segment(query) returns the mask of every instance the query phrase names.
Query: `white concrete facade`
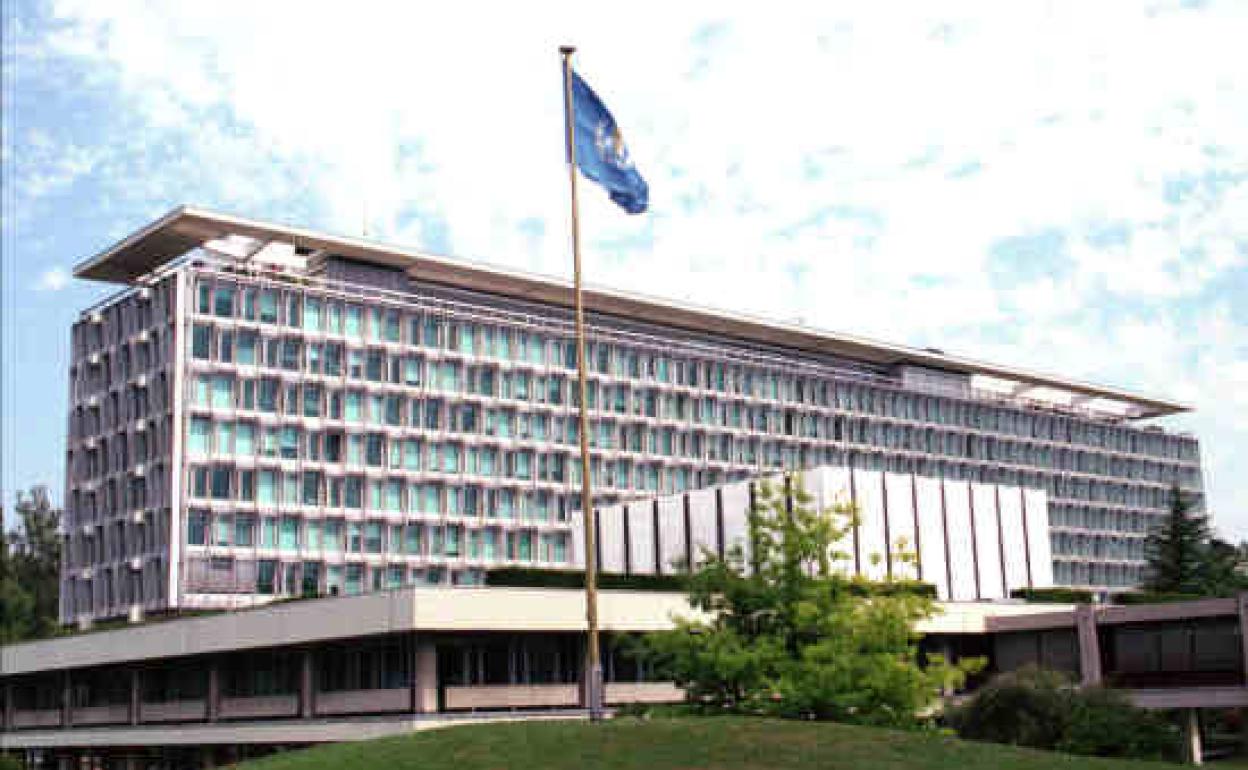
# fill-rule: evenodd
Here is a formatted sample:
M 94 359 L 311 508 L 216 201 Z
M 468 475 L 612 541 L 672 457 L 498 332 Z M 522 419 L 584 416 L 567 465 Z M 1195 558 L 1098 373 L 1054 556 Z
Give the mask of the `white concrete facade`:
M 597 510 L 600 569 L 606 573 L 647 575 L 681 573 L 690 559 L 697 562 L 705 551 L 721 555 L 740 547 L 749 564 L 748 516 L 762 482 L 779 492 L 804 488 L 819 511 L 847 505 L 858 510 L 859 522 L 833 549 L 852 556 L 836 565 L 842 572 L 875 580 L 894 578 L 918 580 L 934 585 L 939 599 L 958 602 L 1008 598 L 1014 589 L 1053 587 L 1052 562 L 1047 535 L 1050 525 L 1045 491 L 825 465 L 790 477 L 772 476 L 764 482 L 746 481 L 675 495 L 604 506 Z M 572 517 L 573 566 L 585 568 L 583 518 L 578 511 Z M 915 560 L 894 558 L 900 554 L 915 555 Z
M 355 593 L 413 584 L 478 585 L 487 569 L 504 566 L 567 567 L 574 544 L 567 519 L 579 495 L 573 340 L 566 283 L 480 265 L 182 208 L 77 268 L 78 277 L 124 283 L 130 287 L 84 312 L 72 334 L 62 619 L 68 623 L 189 609 L 241 608 L 303 593 Z M 1199 501 L 1202 485 L 1198 442 L 1135 421 L 1188 408 L 1175 402 L 953 356 L 599 289 L 587 291 L 594 496 L 603 506 L 702 489 L 775 471 L 842 465 L 876 476 L 851 479 L 865 502 L 859 552 L 887 551 L 881 516 L 887 503 L 889 540 L 912 533 L 926 570 L 945 573 L 950 597 L 991 596 L 997 584 L 1039 583 L 1046 568 L 1054 584 L 1114 589 L 1139 582 L 1144 535 L 1165 512 L 1173 483 Z M 658 547 L 654 571 L 683 556 L 666 514 L 657 528 L 603 554 L 609 565 L 636 568 Z M 1004 575 L 965 568 L 980 548 L 1024 547 L 1031 564 L 1003 564 Z M 1017 487 L 1038 490 L 1049 507 L 1048 527 L 1015 528 L 1032 504 L 992 490 Z M 952 526 L 948 539 L 924 531 L 941 504 Z M 975 510 L 1000 507 L 1004 542 Z M 887 562 L 854 565 L 869 577 L 887 573 Z M 917 492 L 906 499 L 905 480 L 913 475 Z

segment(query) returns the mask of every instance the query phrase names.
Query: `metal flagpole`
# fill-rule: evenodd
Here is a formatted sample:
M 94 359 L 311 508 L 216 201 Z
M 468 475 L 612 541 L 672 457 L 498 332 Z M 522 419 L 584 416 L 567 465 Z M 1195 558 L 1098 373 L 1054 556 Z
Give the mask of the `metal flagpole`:
M 596 514 L 593 507 L 592 486 L 592 467 L 589 449 L 589 429 L 587 395 L 587 372 L 579 229 L 575 127 L 572 105 L 572 57 L 575 46 L 560 46 L 564 81 L 565 127 L 570 190 L 570 204 L 574 273 L 575 326 L 579 391 L 579 425 L 582 474 L 582 503 L 585 549 L 585 576 L 587 635 L 587 646 L 585 694 L 591 720 L 596 721 L 603 718 L 603 671 L 600 658 L 597 600 Z

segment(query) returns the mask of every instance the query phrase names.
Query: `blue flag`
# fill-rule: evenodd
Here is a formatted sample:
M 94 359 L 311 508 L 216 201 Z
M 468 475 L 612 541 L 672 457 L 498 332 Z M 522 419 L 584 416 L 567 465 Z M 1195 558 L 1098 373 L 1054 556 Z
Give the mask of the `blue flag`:
M 587 178 L 600 184 L 608 191 L 610 198 L 631 215 L 645 212 L 648 205 L 648 185 L 634 167 L 618 126 L 608 110 L 591 88 L 573 70 L 571 88 L 573 117 L 575 129 L 576 161 L 581 171 Z

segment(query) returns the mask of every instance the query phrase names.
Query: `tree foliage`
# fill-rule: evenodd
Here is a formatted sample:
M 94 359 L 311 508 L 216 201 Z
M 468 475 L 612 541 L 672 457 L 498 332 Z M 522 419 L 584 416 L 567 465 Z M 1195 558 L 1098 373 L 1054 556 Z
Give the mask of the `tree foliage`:
M 706 617 L 678 619 L 676 629 L 646 637 L 645 652 L 684 689 L 690 702 L 723 710 L 896 726 L 915 725 L 919 712 L 932 704 L 942 690 L 962 684 L 967 673 L 982 666 L 982 661 L 968 661 L 956 666 L 935 655 L 920 667 L 915 622 L 932 614 L 935 604 L 920 590 L 865 590 L 861 580 L 847 577 L 835 567 L 854 558 L 839 545 L 851 540 L 858 512 L 846 503 L 819 511 L 796 476 L 790 494 L 772 484 L 762 483 L 750 514 L 750 553 L 734 548 L 723 560 L 705 551 L 703 565 L 691 575 L 690 603 Z M 914 560 L 900 541 L 891 557 L 894 565 Z
M 949 722 L 963 738 L 1095 756 L 1157 759 L 1174 755 L 1177 745 L 1176 730 L 1163 716 L 1132 707 L 1120 693 L 1096 688 L 1077 689 L 1066 674 L 1031 667 L 998 676 L 981 688 L 963 704 L 948 713 Z
M 1170 510 L 1165 520 L 1149 534 L 1145 544 L 1145 552 L 1147 563 L 1145 588 L 1154 593 L 1196 596 L 1227 595 L 1248 588 L 1243 572 L 1245 561 L 1244 546 L 1237 547 L 1213 537 L 1207 517 L 1194 509 L 1191 499 L 1177 487 L 1172 488 Z
M 61 511 L 53 506 L 45 486 L 35 486 L 26 494 L 18 493 L 15 509 L 20 526 L 5 533 L 0 527 L 0 643 L 47 637 L 55 634 L 59 626 L 59 577 L 61 542 L 59 531 Z

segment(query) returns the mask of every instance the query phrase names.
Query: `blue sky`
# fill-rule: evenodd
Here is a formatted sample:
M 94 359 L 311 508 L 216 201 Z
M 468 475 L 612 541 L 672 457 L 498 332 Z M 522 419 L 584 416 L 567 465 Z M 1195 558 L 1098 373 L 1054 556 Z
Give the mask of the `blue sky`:
M 566 273 L 569 264 L 557 44 L 578 43 L 580 70 L 611 106 L 652 189 L 652 214 L 625 218 L 592 187 L 582 194 L 589 281 L 1030 367 L 1191 401 L 1198 411 L 1164 423 L 1201 436 L 1214 520 L 1230 536 L 1248 537 L 1248 481 L 1240 471 L 1248 436 L 1248 97 L 1242 64 L 1248 5 L 1233 2 L 871 3 L 837 16 L 790 12 L 783 4 L 641 3 L 596 14 L 584 4 L 455 4 L 431 15 L 422 4 L 45 2 L 14 0 L 3 19 L 3 494 L 43 481 L 61 495 L 69 328 L 77 312 L 111 290 L 67 277 L 72 264 L 182 202 L 550 273 Z

